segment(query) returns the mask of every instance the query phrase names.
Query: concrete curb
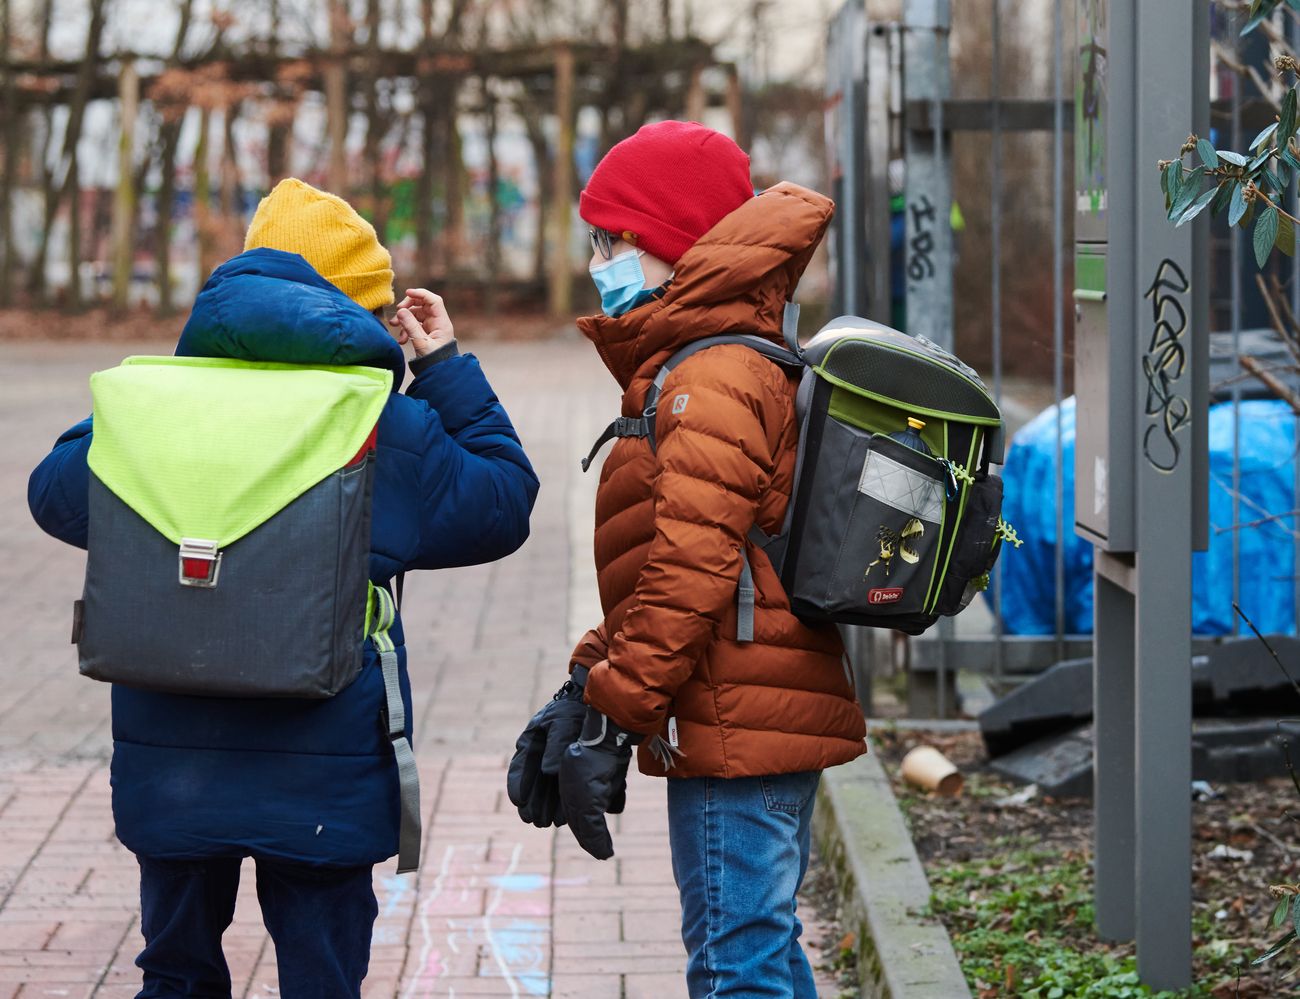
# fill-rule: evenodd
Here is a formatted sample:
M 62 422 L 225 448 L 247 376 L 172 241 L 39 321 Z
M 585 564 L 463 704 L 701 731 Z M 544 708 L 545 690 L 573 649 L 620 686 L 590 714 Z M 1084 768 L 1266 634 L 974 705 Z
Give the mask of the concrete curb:
M 922 915 L 930 899 L 930 888 L 888 780 L 874 754 L 824 773 L 813 825 L 822 860 L 833 871 L 838 889 L 840 914 L 845 928 L 856 933 L 861 994 L 868 999 L 968 999 L 971 995 L 946 930 L 937 920 Z

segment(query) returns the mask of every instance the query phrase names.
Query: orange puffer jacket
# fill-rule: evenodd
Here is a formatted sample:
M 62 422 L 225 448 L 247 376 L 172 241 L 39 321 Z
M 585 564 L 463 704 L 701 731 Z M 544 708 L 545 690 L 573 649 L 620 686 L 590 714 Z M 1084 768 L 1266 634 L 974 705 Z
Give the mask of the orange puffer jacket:
M 781 528 L 792 489 L 796 457 L 795 381 L 783 369 L 744 346 L 726 345 L 700 352 L 680 364 L 663 385 L 655 451 L 645 439 L 619 439 L 603 466 L 596 502 L 595 556 L 605 621 L 580 641 L 573 661 L 588 668 L 587 701 L 626 729 L 668 737 L 669 718 L 675 718 L 682 753 L 670 775 L 738 777 L 818 769 L 852 760 L 865 751 L 865 726 L 835 626 L 808 627 L 797 619 L 767 556 L 745 538 L 752 525 L 771 535 Z M 754 198 L 719 222 L 680 259 L 665 297 L 615 319 L 599 316 L 578 321 L 623 389 L 622 414 L 639 418 L 647 390 L 662 364 L 687 341 L 723 333 L 757 333 L 780 343 L 783 309 L 831 219 L 833 204 L 814 192 L 785 182 Z M 753 643 L 736 642 L 736 597 L 745 544 L 755 577 L 756 603 Z M 655 757 L 643 749 L 638 760 L 644 774 L 667 775 Z

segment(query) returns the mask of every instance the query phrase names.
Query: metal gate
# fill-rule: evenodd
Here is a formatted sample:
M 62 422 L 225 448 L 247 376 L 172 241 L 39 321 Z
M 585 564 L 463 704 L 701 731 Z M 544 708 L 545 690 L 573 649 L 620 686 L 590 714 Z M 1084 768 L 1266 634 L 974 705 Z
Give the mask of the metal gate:
M 1066 517 L 1065 432 L 1061 416 L 1072 358 L 1067 347 L 1095 302 L 1087 278 L 1097 265 L 1087 246 L 1076 256 L 1068 222 L 1075 218 L 1089 150 L 1103 149 L 1104 107 L 1097 104 L 1107 53 L 1087 32 L 1087 18 L 1108 7 L 1105 0 L 1032 0 L 1019 8 L 1037 13 L 1052 66 L 1047 91 L 1031 99 L 1004 96 L 1005 0 L 988 0 L 991 56 L 987 97 L 953 99 L 948 86 L 950 0 L 904 0 L 901 21 L 871 21 L 862 2 L 848 2 L 833 20 L 828 34 L 826 142 L 832 192 L 839 208 L 831 236 L 832 312 L 864 316 L 954 347 L 952 269 L 950 153 L 953 133 L 976 132 L 986 139 L 991 349 L 983 358 L 955 348 L 985 376 L 1013 431 L 1026 415 L 1004 380 L 1004 151 L 1008 134 L 1033 132 L 1050 137 L 1051 161 L 1036 181 L 1051 198 L 1051 224 L 1042 248 L 1051 255 L 1051 404 L 1055 407 L 1054 480 L 1042 493 L 1054 513 L 1048 635 L 1006 634 L 1001 563 L 983 612 L 969 612 L 951 625 L 906 642 L 855 630 L 847 636 L 865 682 L 870 672 L 906 671 L 909 684 L 909 714 L 947 716 L 957 707 L 957 674 L 985 681 L 994 695 L 1062 660 L 1092 656 L 1092 635 L 1071 633 L 1067 625 L 1067 540 L 1076 528 Z M 1240 603 L 1243 590 L 1241 537 L 1261 530 L 1286 541 L 1300 567 L 1300 530 L 1290 509 L 1262 509 L 1243 495 L 1239 413 L 1252 385 L 1241 378 L 1237 357 L 1251 351 L 1274 359 L 1280 352 L 1252 274 L 1255 264 L 1240 230 L 1230 234 L 1220 218 L 1210 234 L 1211 314 L 1214 397 L 1233 406 L 1232 469 L 1214 481 L 1231 499 L 1231 521 L 1207 528 L 1219 544 L 1231 544 L 1231 602 Z M 1238 36 L 1238 10 L 1212 8 L 1213 55 L 1210 70 L 1210 125 L 1227 148 L 1238 148 L 1258 127 L 1255 120 L 1273 113 L 1258 86 L 1238 67 L 1266 61 Z M 1077 456 L 1111 448 L 1091 424 L 1079 427 L 1074 490 L 1090 504 L 1097 487 L 1095 461 L 1081 462 Z M 1131 500 L 1134 477 L 1119 473 L 1103 482 L 1121 508 Z M 1078 401 L 1092 412 L 1106 409 L 1105 384 L 1085 379 L 1077 387 L 1103 395 Z M 1290 631 L 1300 615 L 1300 593 L 1287 572 L 1277 583 L 1291 588 Z M 1300 315 L 1300 281 L 1290 260 L 1285 268 L 1294 310 Z M 1095 540 L 1083 502 L 1076 509 L 1089 540 Z M 1198 534 L 1205 536 L 1207 512 L 1202 502 L 1197 508 Z M 1224 613 L 1229 636 L 1240 631 L 1236 616 Z M 905 232 L 890 233 L 901 207 Z M 1168 51 L 1169 60 L 1188 62 L 1192 54 Z M 1070 137 L 1082 144 L 1083 156 L 1071 155 Z M 1223 636 L 1198 635 L 1198 648 Z

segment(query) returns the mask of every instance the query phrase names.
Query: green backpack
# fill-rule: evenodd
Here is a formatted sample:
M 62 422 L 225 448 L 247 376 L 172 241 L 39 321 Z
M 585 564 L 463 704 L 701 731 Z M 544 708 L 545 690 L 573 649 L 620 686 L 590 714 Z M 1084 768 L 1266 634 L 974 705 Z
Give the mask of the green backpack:
M 1003 461 L 1004 427 L 1000 411 L 975 371 L 936 344 L 854 316 L 837 318 L 801 348 L 796 337 L 797 307 L 786 308 L 785 348 L 758 336 L 720 335 L 691 342 L 672 356 L 658 372 L 640 419 L 620 417 L 607 429 L 583 464 L 585 469 L 604 442 L 616 437 L 647 437 L 653 449 L 658 401 L 670 371 L 694 353 L 723 344 L 743 344 L 801 375 L 796 406 L 800 432 L 796 481 L 782 532 L 770 537 L 755 529 L 749 540 L 766 552 L 780 577 L 795 614 L 808 620 L 886 628 L 919 635 L 941 616 L 959 614 L 984 587 L 1005 540 L 1020 545 L 1013 530 L 1001 519 L 1002 479 L 989 468 Z M 738 641 L 753 640 L 754 589 L 747 555 L 738 590 Z

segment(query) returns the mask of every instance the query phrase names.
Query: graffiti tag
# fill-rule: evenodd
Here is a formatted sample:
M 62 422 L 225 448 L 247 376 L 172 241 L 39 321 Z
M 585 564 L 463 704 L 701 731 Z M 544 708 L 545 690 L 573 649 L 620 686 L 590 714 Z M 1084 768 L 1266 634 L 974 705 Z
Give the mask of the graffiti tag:
M 932 202 L 927 195 L 921 195 L 919 201 L 909 206 L 912 216 L 913 225 L 916 232 L 909 244 L 910 251 L 907 266 L 907 273 L 910 280 L 921 281 L 934 277 L 936 270 L 933 258 L 935 247 L 933 228 L 935 224 L 936 212 Z
M 1153 329 L 1147 352 L 1142 361 L 1142 372 L 1147 384 L 1145 413 L 1154 420 L 1143 435 L 1144 456 L 1151 466 L 1162 472 L 1172 472 L 1178 467 L 1181 449 L 1177 434 L 1191 423 L 1191 408 L 1186 398 L 1177 392 L 1177 388 L 1186 366 L 1186 352 L 1182 338 L 1187 326 L 1187 313 L 1179 297 L 1188 294 L 1190 284 L 1184 273 L 1174 261 L 1165 258 L 1159 266 L 1155 278 L 1143 297 L 1152 300 Z

